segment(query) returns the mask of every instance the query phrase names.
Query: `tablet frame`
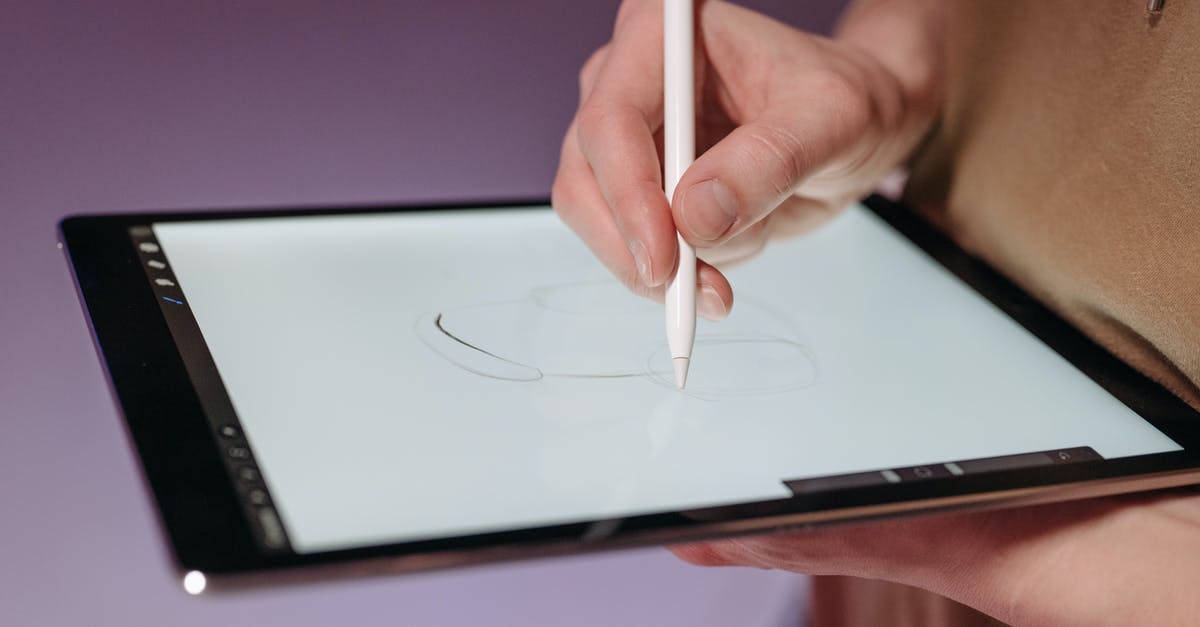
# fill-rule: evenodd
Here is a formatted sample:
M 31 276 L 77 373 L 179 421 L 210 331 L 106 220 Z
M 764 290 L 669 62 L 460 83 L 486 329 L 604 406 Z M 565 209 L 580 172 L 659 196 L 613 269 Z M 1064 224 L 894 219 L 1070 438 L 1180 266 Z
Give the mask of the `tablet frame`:
M 71 216 L 59 222 L 59 233 L 103 368 L 137 453 L 179 572 L 199 571 L 209 576 L 210 589 L 328 576 L 330 568 L 342 572 L 395 572 L 623 547 L 691 541 L 738 534 L 801 529 L 838 523 L 931 512 L 1013 506 L 1200 483 L 1200 413 L 1093 342 L 983 262 L 970 255 L 906 207 L 877 195 L 864 200 L 865 206 L 1182 447 L 1181 451 L 899 483 L 800 493 L 788 499 L 680 512 L 673 512 L 303 554 L 266 552 L 256 543 L 193 384 L 128 233 L 131 227 L 162 222 L 450 210 L 466 208 L 498 210 L 548 206 L 545 199 L 498 202 L 459 202 L 420 205 L 199 211 Z

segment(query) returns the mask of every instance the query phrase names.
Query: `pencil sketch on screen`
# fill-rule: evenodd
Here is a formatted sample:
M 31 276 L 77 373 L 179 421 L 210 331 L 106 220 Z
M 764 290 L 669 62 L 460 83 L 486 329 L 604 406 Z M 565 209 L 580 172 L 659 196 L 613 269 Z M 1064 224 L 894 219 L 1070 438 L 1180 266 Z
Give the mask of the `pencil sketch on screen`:
M 673 374 L 665 339 L 662 306 L 632 295 L 614 280 L 541 285 L 514 299 L 425 313 L 417 321 L 413 330 L 421 341 L 448 363 L 464 371 L 494 379 L 531 383 L 550 378 L 591 379 L 644 379 L 649 383 L 674 389 Z M 812 385 L 818 378 L 817 361 L 794 323 L 775 308 L 751 296 L 741 295 L 731 317 L 718 323 L 702 323 L 695 341 L 695 370 L 684 393 L 703 400 L 717 400 L 722 397 L 781 393 Z

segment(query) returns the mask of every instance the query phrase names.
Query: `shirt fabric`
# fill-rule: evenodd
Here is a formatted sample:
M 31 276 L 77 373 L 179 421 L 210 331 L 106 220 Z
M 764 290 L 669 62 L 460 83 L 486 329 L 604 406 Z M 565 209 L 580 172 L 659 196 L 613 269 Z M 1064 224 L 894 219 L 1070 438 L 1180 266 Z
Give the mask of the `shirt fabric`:
M 905 198 L 964 246 L 1023 287 L 1101 345 L 1200 409 L 1200 0 L 1168 0 L 1160 17 L 1148 15 L 1146 0 L 947 0 L 948 19 L 944 48 L 947 73 L 940 121 L 913 159 Z M 846 625 L 991 625 L 1000 623 L 965 607 L 919 589 L 882 582 L 840 577 L 815 579 L 811 626 Z

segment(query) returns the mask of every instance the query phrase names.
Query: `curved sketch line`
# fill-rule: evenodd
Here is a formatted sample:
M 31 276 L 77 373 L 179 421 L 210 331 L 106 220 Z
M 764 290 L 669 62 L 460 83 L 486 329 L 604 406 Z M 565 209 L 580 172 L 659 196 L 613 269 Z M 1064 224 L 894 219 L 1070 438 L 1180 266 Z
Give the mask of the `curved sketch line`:
M 501 357 L 491 352 L 467 342 L 446 330 L 442 323 L 443 314 L 439 311 L 434 318 L 434 326 L 445 336 L 467 348 L 484 354 L 497 359 L 516 365 L 538 370 L 536 367 L 531 366 Z
M 420 317 L 414 326 L 414 330 L 418 338 L 428 347 L 448 362 L 474 374 L 498 380 L 530 382 L 542 379 L 544 375 L 541 370 L 535 367 L 502 357 L 467 342 L 446 331 L 441 323 L 442 313 L 426 314 Z M 472 360 L 479 360 L 481 356 L 485 357 L 480 364 L 474 365 Z
M 502 356 L 470 343 L 447 329 L 442 323 L 444 312 L 422 315 L 414 327 L 417 337 L 428 347 L 449 362 L 474 374 L 498 380 L 529 382 L 540 380 L 547 377 L 581 379 L 611 379 L 636 378 L 644 376 L 645 372 L 603 373 L 580 373 L 546 372 L 537 367 Z M 463 351 L 448 350 L 443 339 L 452 341 L 451 347 L 460 347 Z M 497 366 L 501 369 L 513 369 L 513 374 L 496 373 Z M 478 363 L 473 363 L 471 359 L 479 359 L 481 355 L 483 359 Z
M 588 367 L 581 367 L 582 372 L 547 372 L 538 367 L 491 351 L 446 328 L 444 317 L 447 311 L 423 314 L 415 324 L 414 331 L 422 343 L 451 364 L 473 374 L 497 380 L 524 382 L 534 382 L 549 378 L 576 379 L 627 379 L 644 378 L 656 385 L 676 391 L 669 359 L 657 368 L 655 362 L 665 356 L 666 344 L 648 347 L 649 352 L 640 368 L 631 364 L 627 372 L 621 367 L 613 368 L 614 372 L 587 372 Z M 772 367 L 757 374 L 750 372 L 745 377 L 704 384 L 695 380 L 682 394 L 702 401 L 713 401 L 732 396 L 758 396 L 782 393 L 814 385 L 820 376 L 817 359 L 808 347 L 796 340 L 774 334 L 701 334 L 696 337 L 696 347 L 704 349 L 719 349 L 723 347 L 765 345 L 771 347 L 761 354 L 751 356 L 779 362 L 784 368 Z M 585 290 L 613 288 L 619 294 L 620 286 L 612 281 L 549 284 L 534 288 L 523 298 L 461 307 L 449 312 L 484 309 L 501 305 L 533 305 L 542 309 L 570 315 L 588 315 L 596 312 L 590 309 L 562 306 L 571 302 L 569 296 L 556 301 L 556 291 L 580 290 L 584 296 L 595 298 L 596 294 L 588 294 Z M 791 319 L 768 303 L 749 298 L 752 304 L 789 335 L 802 336 Z M 622 308 L 621 313 L 642 315 L 638 308 Z M 603 315 L 614 315 L 620 312 L 608 311 Z

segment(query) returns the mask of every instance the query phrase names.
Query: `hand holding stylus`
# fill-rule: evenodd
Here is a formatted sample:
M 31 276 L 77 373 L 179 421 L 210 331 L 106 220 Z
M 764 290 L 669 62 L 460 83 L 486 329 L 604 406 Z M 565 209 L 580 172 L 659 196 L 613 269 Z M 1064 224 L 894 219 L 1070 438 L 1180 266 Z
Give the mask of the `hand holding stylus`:
M 697 250 L 696 303 L 698 313 L 712 320 L 725 317 L 733 304 L 733 290 L 719 268 L 760 252 L 771 236 L 806 231 L 865 193 L 915 145 L 932 119 L 932 98 L 920 92 L 921 67 L 902 60 L 888 66 L 863 50 L 886 43 L 901 52 L 916 44 L 885 41 L 872 28 L 843 34 L 863 41 L 853 44 L 807 34 L 735 5 L 712 0 L 699 3 L 696 14 L 696 161 L 682 172 L 669 202 L 665 196 L 661 145 L 664 119 L 664 7 L 658 0 L 628 1 L 620 9 L 613 39 L 593 55 L 580 74 L 581 105 L 564 141 L 559 169 L 553 189 L 553 203 L 560 216 L 623 283 L 637 293 L 663 302 L 667 283 L 683 260 L 677 235 Z
M 725 317 L 733 302 L 732 288 L 718 267 L 754 256 L 772 236 L 806 231 L 871 189 L 880 177 L 907 157 L 932 125 L 939 101 L 948 0 L 858 0 L 850 4 L 833 39 L 807 34 L 720 0 L 702 0 L 696 11 L 697 157 L 681 176 L 669 202 L 664 196 L 660 154 L 663 125 L 663 8 L 660 0 L 627 0 L 621 7 L 612 40 L 593 55 L 580 74 L 581 105 L 565 138 L 553 194 L 554 208 L 596 255 L 631 291 L 660 300 L 681 258 L 676 232 L 699 253 L 697 311 L 709 318 Z M 1181 494 L 1107 498 L 1001 511 L 921 517 L 797 533 L 727 539 L 672 548 L 682 558 L 703 565 L 742 565 L 901 582 L 953 598 L 1013 624 L 1193 624 L 1197 611 L 1187 595 L 1163 595 L 1196 579 L 1196 555 L 1200 550 L 1200 496 Z M 779 285 L 779 289 L 804 290 L 804 285 Z

